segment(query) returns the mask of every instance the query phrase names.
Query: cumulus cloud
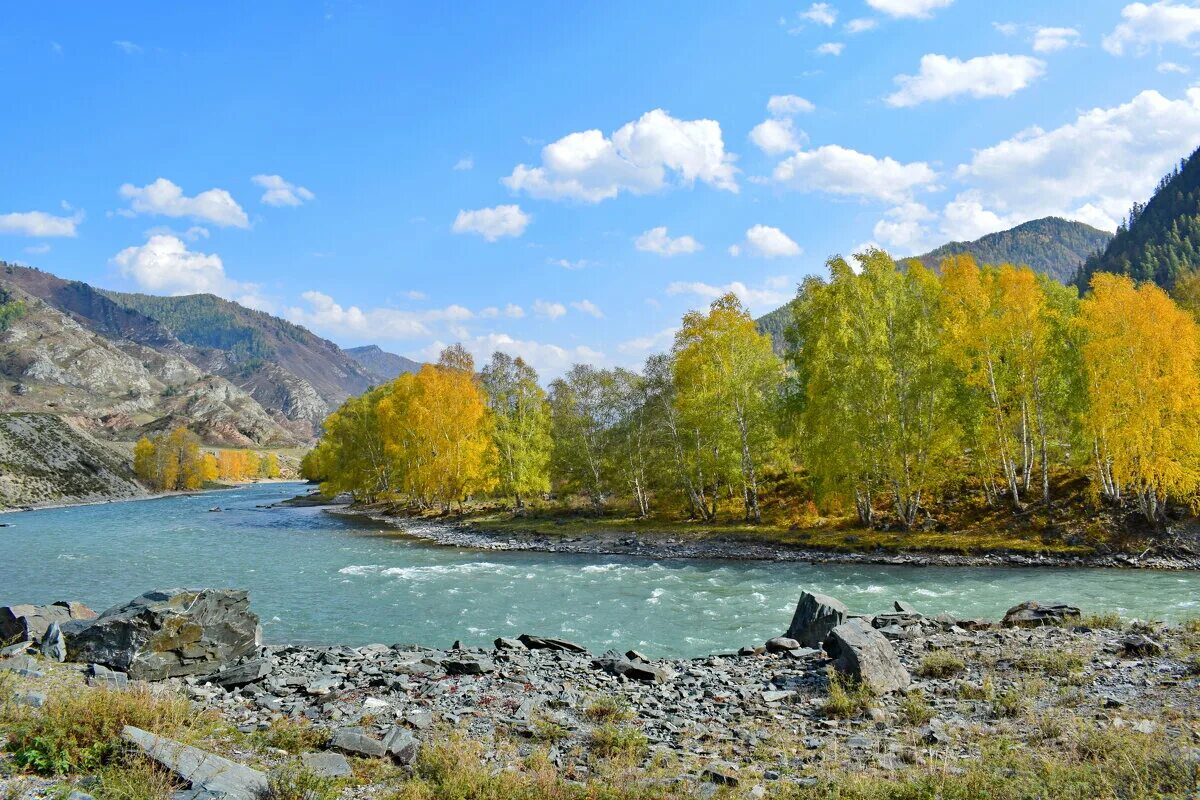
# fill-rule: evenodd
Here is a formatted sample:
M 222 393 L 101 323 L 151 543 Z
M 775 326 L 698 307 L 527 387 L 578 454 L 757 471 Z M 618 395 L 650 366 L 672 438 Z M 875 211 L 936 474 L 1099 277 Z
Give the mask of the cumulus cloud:
M 845 44 L 840 42 L 828 42 L 820 44 L 815 50 L 815 53 L 819 55 L 840 56 L 844 49 Z
M 580 312 L 598 319 L 603 319 L 605 316 L 601 309 L 594 303 L 587 299 L 583 299 L 570 303 L 571 307 Z
M 287 181 L 279 175 L 272 175 L 260 174 L 252 177 L 253 182 L 266 190 L 260 199 L 262 203 L 272 206 L 298 206 L 316 197 L 309 189 Z
M 773 180 L 787 187 L 803 191 L 816 191 L 896 203 L 903 202 L 914 189 L 930 187 L 936 179 L 936 172 L 926 162 L 901 163 L 889 157 L 880 158 L 836 145 L 826 145 L 815 149 L 798 152 L 777 164 L 773 173 Z
M 802 113 L 812 112 L 815 108 L 814 104 L 805 98 L 791 94 L 785 95 L 774 95 L 769 98 L 767 106 L 768 112 L 775 117 L 787 117 Z
M 468 171 L 473 169 L 474 165 L 474 161 L 472 156 L 468 155 L 462 157 L 453 165 L 452 169 L 456 171 Z
M 189 250 L 185 242 L 175 235 L 157 234 L 149 237 L 144 245 L 127 247 L 112 258 L 111 263 L 118 267 L 122 275 L 135 281 L 140 288 L 159 293 L 176 294 L 210 293 L 260 308 L 265 304 L 257 295 L 258 285 L 234 281 L 226 275 L 222 261 L 218 255 Z
M 879 23 L 876 19 L 867 17 L 853 19 L 847 22 L 844 28 L 847 33 L 856 34 L 875 29 Z
M 452 226 L 453 232 L 458 234 L 469 233 L 480 235 L 491 243 L 503 237 L 518 237 L 523 234 L 532 217 L 515 204 L 510 204 L 473 210 L 460 210 Z
M 697 252 L 703 249 L 702 245 L 690 235 L 684 235 L 672 238 L 669 234 L 667 226 L 658 226 L 644 232 L 636 238 L 634 243 L 637 250 L 656 254 L 665 257 L 669 257 Z
M 619 352 L 629 355 L 644 355 L 654 351 L 659 351 L 667 349 L 673 341 L 678 328 L 670 327 L 646 336 L 636 337 L 621 342 L 616 346 Z
M 1079 31 L 1073 28 L 1065 27 L 1039 27 L 1034 32 L 1032 47 L 1034 51 L 1040 53 L 1049 53 L 1072 47 L 1081 45 L 1081 35 Z
M 127 183 L 120 187 L 119 194 L 130 201 L 130 207 L 119 212 L 126 216 L 141 214 L 161 215 L 174 218 L 187 217 L 203 220 L 220 226 L 245 228 L 249 227 L 248 216 L 227 190 L 215 188 L 200 193 L 192 197 L 185 196 L 181 187 L 162 177 L 142 188 Z
M 1172 73 L 1179 74 L 1186 74 L 1190 72 L 1190 70 L 1187 66 L 1172 62 L 1167 61 L 1157 65 L 1156 69 L 1159 73 L 1166 74 Z
M 803 135 L 794 128 L 793 120 L 789 118 L 770 118 L 760 123 L 753 128 L 749 135 L 750 140 L 767 155 L 777 155 L 798 150 L 801 146 Z
M 70 216 L 57 216 L 43 211 L 0 213 L 0 233 L 13 234 L 34 237 L 76 237 L 77 227 L 83 220 L 83 212 L 76 212 Z
M 669 284 L 666 292 L 670 295 L 691 295 L 709 300 L 715 299 L 729 293 L 736 295 L 744 304 L 752 309 L 775 308 L 791 298 L 777 287 L 751 288 L 738 280 L 724 285 L 715 285 L 703 282 L 693 282 L 677 281 Z
M 812 4 L 807 11 L 799 12 L 798 17 L 814 23 L 826 26 L 831 26 L 836 22 L 838 11 L 828 3 L 824 2 L 818 2 Z
M 476 315 L 470 309 L 455 304 L 442 308 L 415 310 L 405 310 L 383 307 L 364 309 L 354 305 L 344 306 L 327 294 L 319 291 L 305 291 L 301 296 L 308 307 L 291 307 L 284 312 L 291 321 L 327 333 L 347 336 L 392 339 L 412 339 L 430 335 L 429 323 L 443 323 L 452 328 L 483 314 Z
M 743 244 L 735 245 L 730 248 L 729 253 L 735 256 L 739 255 L 744 251 L 766 258 L 772 258 L 798 256 L 803 252 L 800 246 L 778 228 L 760 224 L 756 224 L 747 230 Z
M 927 54 L 922 57 L 918 75 L 899 75 L 893 80 L 900 88 L 886 98 L 888 104 L 897 107 L 906 107 L 967 95 L 977 98 L 1008 97 L 1026 87 L 1045 72 L 1045 63 L 1031 56 L 1002 54 L 976 57 L 963 61 L 959 59 L 936 54 Z
M 991 210 L 1004 225 L 1014 219 L 1021 221 L 1052 214 L 1085 220 L 1112 231 L 1134 201 L 1144 201 L 1152 192 L 1158 180 L 1200 141 L 1200 88 L 1192 88 L 1175 101 L 1153 90 L 1143 91 L 1125 104 L 1082 111 L 1074 121 L 1048 131 L 1035 127 L 975 153 L 971 161 L 958 167 L 955 175 L 973 191 L 965 200 Z
M 934 11 L 951 6 L 954 0 L 867 0 L 868 5 L 872 8 L 889 16 L 899 18 L 930 18 Z
M 613 198 L 623 191 L 639 195 L 663 190 L 670 180 L 689 187 L 699 180 L 720 190 L 738 192 L 733 155 L 726 153 L 719 123 L 708 119 L 678 120 L 662 109 L 656 109 L 621 127 L 608 138 L 599 129 L 572 133 L 543 147 L 541 166 L 518 165 L 502 181 L 509 189 L 538 198 L 596 203 Z
M 550 320 L 555 320 L 560 318 L 567 313 L 567 309 L 562 303 L 545 301 L 539 299 L 534 301 L 533 306 L 534 313 L 538 316 Z
M 1151 4 L 1136 2 L 1126 6 L 1121 10 L 1122 21 L 1102 42 L 1104 49 L 1114 55 L 1123 55 L 1129 47 L 1137 54 L 1144 54 L 1154 46 L 1168 44 L 1194 48 L 1200 45 L 1200 6 L 1168 0 L 1160 0 Z
M 554 344 L 516 338 L 506 333 L 491 332 L 473 337 L 460 337 L 460 342 L 474 357 L 477 363 L 485 362 L 494 352 L 499 351 L 514 357 L 520 357 L 535 368 L 543 380 L 552 379 L 559 376 L 576 363 L 603 364 L 607 360 L 604 353 L 587 346 L 564 347 Z M 427 360 L 435 360 L 447 343 L 439 340 L 429 343 L 421 352 L 421 357 Z
M 593 262 L 586 259 L 571 260 L 563 258 L 551 258 L 546 260 L 549 264 L 570 270 L 578 270 L 586 268 L 593 265 Z
M 902 255 L 911 255 L 930 249 L 926 224 L 938 216 L 923 204 L 911 201 L 892 208 L 885 212 L 884 218 L 877 222 L 873 230 L 875 239 L 885 244 L 889 251 Z

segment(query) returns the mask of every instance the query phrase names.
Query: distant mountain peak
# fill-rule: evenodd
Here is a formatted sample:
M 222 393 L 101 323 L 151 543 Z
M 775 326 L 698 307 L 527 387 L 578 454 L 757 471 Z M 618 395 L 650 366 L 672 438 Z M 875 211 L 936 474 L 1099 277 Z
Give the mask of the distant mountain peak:
M 422 365 L 418 362 L 399 355 L 382 350 L 378 345 L 371 344 L 358 347 L 344 349 L 346 353 L 382 383 L 393 380 L 402 374 L 419 371 Z

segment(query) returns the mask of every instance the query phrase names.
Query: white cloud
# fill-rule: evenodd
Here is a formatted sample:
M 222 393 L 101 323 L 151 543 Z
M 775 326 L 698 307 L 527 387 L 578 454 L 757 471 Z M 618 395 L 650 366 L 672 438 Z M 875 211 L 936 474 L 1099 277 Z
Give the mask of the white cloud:
M 832 26 L 836 21 L 838 13 L 836 9 L 826 2 L 817 2 L 812 4 L 808 10 L 803 12 L 799 12 L 798 16 L 803 19 L 825 26 Z
M 740 281 L 736 281 L 723 285 L 715 285 L 702 282 L 675 281 L 666 288 L 669 295 L 692 295 L 710 300 L 715 299 L 729 293 L 735 294 L 744 304 L 753 309 L 775 308 L 791 298 L 788 294 L 773 288 L 750 288 Z
M 594 262 L 584 259 L 578 259 L 573 261 L 568 259 L 559 258 L 557 259 L 551 258 L 546 260 L 549 264 L 570 270 L 580 270 L 594 265 Z
M 613 198 L 623 191 L 640 194 L 662 191 L 671 177 L 689 187 L 699 180 L 721 190 L 737 192 L 735 157 L 725 152 L 720 126 L 715 120 L 702 119 L 689 121 L 676 119 L 662 109 L 656 109 L 618 129 L 609 138 L 596 129 L 569 134 L 542 148 L 542 166 L 517 165 L 502 181 L 513 192 L 524 192 L 533 197 L 594 203 Z
M 1010 224 L 1051 214 L 1085 220 L 1112 231 L 1134 201 L 1146 201 L 1159 179 L 1200 142 L 1200 88 L 1191 88 L 1180 98 L 1174 101 L 1153 90 L 1143 91 L 1125 104 L 1081 112 L 1074 121 L 1049 131 L 1034 127 L 976 153 L 970 162 L 957 167 L 956 176 L 973 191 L 962 200 L 997 216 L 988 222 L 1006 227 Z M 978 219 L 978 212 L 964 215 Z
M 803 134 L 794 128 L 793 120 L 789 118 L 770 118 L 760 123 L 753 128 L 749 135 L 750 140 L 767 155 L 779 155 L 800 149 Z
M 124 276 L 133 280 L 143 289 L 170 294 L 210 293 L 258 307 L 264 304 L 257 296 L 258 285 L 231 280 L 225 273 L 221 258 L 217 255 L 189 250 L 183 240 L 173 235 L 157 234 L 149 237 L 144 245 L 128 247 L 116 254 L 111 260 Z
M 0 234 L 7 233 L 35 237 L 76 237 L 77 227 L 83 220 L 83 212 L 77 212 L 69 217 L 57 216 L 40 211 L 0 214 Z
M 935 171 L 924 162 L 901 163 L 889 157 L 879 158 L 837 145 L 826 145 L 815 149 L 798 152 L 777 164 L 772 177 L 777 182 L 801 191 L 816 191 L 899 203 L 907 199 L 912 190 L 931 186 L 937 177 Z
M 430 335 L 429 323 L 443 323 L 452 329 L 461 331 L 460 323 L 477 317 L 492 316 L 483 312 L 477 315 L 469 309 L 455 304 L 442 308 L 415 310 L 403 310 L 383 307 L 364 309 L 353 305 L 344 307 L 327 294 L 317 291 L 305 291 L 301 296 L 307 304 L 308 308 L 294 307 L 287 309 L 286 317 L 294 322 L 331 334 L 378 339 L 409 339 Z
M 902 18 L 929 18 L 934 10 L 949 7 L 955 0 L 867 0 L 868 5 L 872 8 L 893 17 Z
M 644 355 L 654 351 L 661 351 L 667 349 L 672 343 L 678 328 L 670 327 L 646 336 L 631 338 L 618 344 L 617 348 L 621 353 L 629 355 Z
M 820 45 L 816 48 L 815 53 L 823 56 L 827 55 L 834 56 L 840 56 L 844 49 L 845 44 L 840 42 L 828 42 Z
M 690 235 L 684 235 L 673 238 L 669 236 L 668 228 L 664 226 L 658 226 L 644 232 L 635 239 L 635 248 L 640 251 L 653 253 L 665 257 L 669 257 L 697 252 L 703 249 L 702 245 Z
M 538 299 L 534 301 L 533 306 L 534 313 L 538 316 L 551 320 L 555 320 L 564 316 L 567 312 L 566 308 L 563 304 L 556 302 L 549 302 Z
M 1006 36 L 1013 36 L 1020 30 L 1020 26 L 1018 24 L 1010 22 L 1005 23 L 993 22 L 992 24 L 993 28 L 1003 35 Z
M 1102 42 L 1104 49 L 1114 55 L 1123 55 L 1131 44 L 1138 55 L 1148 52 L 1154 45 L 1173 44 L 1195 49 L 1200 43 L 1197 38 L 1200 33 L 1200 6 L 1161 0 L 1150 4 L 1136 2 L 1125 6 L 1121 13 L 1123 20 Z
M 926 102 L 942 100 L 962 95 L 969 95 L 976 98 L 997 97 L 1008 97 L 1027 86 L 1045 72 L 1045 63 L 1031 56 L 1002 54 L 976 57 L 965 61 L 937 54 L 926 54 L 921 58 L 919 75 L 897 75 L 894 81 L 900 88 L 886 99 L 889 105 L 897 107 L 910 107 Z
M 767 106 L 768 112 L 775 117 L 788 117 L 800 113 L 814 112 L 815 108 L 813 103 L 802 97 L 795 95 L 789 94 L 787 95 L 774 95 L 770 97 Z
M 1040 53 L 1049 53 L 1081 45 L 1081 35 L 1079 31 L 1073 28 L 1061 27 L 1043 27 L 1035 29 L 1032 46 L 1034 51 Z
M 41 243 L 37 245 L 32 245 L 24 248 L 24 252 L 27 254 L 36 255 L 45 254 L 51 250 L 51 246 L 47 243 Z
M 408 290 L 403 293 L 406 298 L 412 300 L 419 301 L 427 299 L 426 293 L 418 290 Z
M 876 28 L 878 24 L 877 19 L 866 17 L 849 20 L 844 27 L 846 33 L 856 34 L 872 30 Z
M 912 255 L 931 248 L 926 224 L 937 216 L 923 204 L 911 201 L 889 209 L 881 220 L 876 223 L 873 230 L 875 239 L 885 244 L 889 250 L 902 255 Z
M 226 190 L 215 188 L 200 193 L 193 197 L 186 197 L 179 186 L 164 178 L 160 178 L 142 188 L 127 183 L 121 186 L 119 192 L 121 196 L 131 201 L 130 208 L 118 212 L 130 217 L 139 213 L 159 215 L 176 218 L 189 217 L 204 220 L 217 225 L 244 228 L 249 227 L 248 217 L 244 211 Z
M 124 40 L 113 40 L 113 45 L 127 55 L 136 55 L 143 52 L 143 48 L 132 41 Z
M 970 241 L 990 233 L 1010 228 L 1024 221 L 1017 215 L 1002 215 L 984 206 L 979 193 L 973 189 L 959 194 L 944 207 L 942 214 L 941 229 L 944 235 L 954 241 Z
M 460 210 L 452 226 L 453 233 L 473 233 L 482 236 L 489 242 L 494 242 L 503 237 L 518 237 L 522 235 L 532 218 L 517 205 L 510 204 L 474 210 Z
M 744 245 L 735 245 L 730 250 L 730 255 L 739 256 L 744 249 L 753 254 L 766 258 L 789 257 L 801 255 L 802 251 L 799 245 L 778 228 L 757 224 L 746 230 Z
M 1170 73 L 1181 74 L 1186 74 L 1190 72 L 1190 70 L 1187 66 L 1168 61 L 1158 64 L 1156 68 L 1159 73 L 1166 74 Z
M 473 169 L 474 165 L 474 161 L 472 156 L 468 155 L 462 157 L 453 165 L 452 169 L 456 171 L 468 171 Z
M 522 318 L 526 315 L 524 310 L 521 306 L 510 303 L 505 306 L 503 313 L 505 317 L 516 319 Z
M 590 300 L 584 299 L 570 304 L 572 308 L 580 312 L 591 316 L 597 319 L 603 319 L 605 316 L 601 309 Z
M 480 336 L 470 337 L 460 337 L 460 341 L 479 363 L 486 361 L 493 352 L 500 351 L 514 357 L 520 357 L 535 368 L 543 381 L 560 376 L 575 363 L 603 364 L 606 360 L 605 354 L 592 348 L 582 345 L 569 348 L 553 344 L 515 338 L 507 333 L 491 332 Z M 429 343 L 419 354 L 426 360 L 435 360 L 447 343 L 439 340 Z
M 266 190 L 260 200 L 264 204 L 272 206 L 298 206 L 315 198 L 314 194 L 307 188 L 289 182 L 278 175 L 259 174 L 252 177 L 253 182 Z

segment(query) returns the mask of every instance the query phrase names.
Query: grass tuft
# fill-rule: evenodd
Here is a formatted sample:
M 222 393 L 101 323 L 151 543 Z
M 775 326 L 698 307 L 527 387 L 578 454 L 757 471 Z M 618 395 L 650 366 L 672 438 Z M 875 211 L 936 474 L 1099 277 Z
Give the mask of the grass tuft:
M 830 718 L 841 719 L 856 717 L 874 705 L 875 697 L 869 686 L 841 673 L 834 671 L 829 675 L 829 694 L 822 708 L 823 715 Z
M 645 736 L 636 729 L 611 723 L 607 723 L 594 729 L 589 736 L 588 741 L 591 752 L 601 758 L 639 758 L 646 754 L 648 742 Z
M 936 678 L 948 678 L 960 674 L 965 671 L 966 667 L 964 660 L 946 651 L 936 651 L 925 656 L 918 667 L 917 674 L 923 677 Z

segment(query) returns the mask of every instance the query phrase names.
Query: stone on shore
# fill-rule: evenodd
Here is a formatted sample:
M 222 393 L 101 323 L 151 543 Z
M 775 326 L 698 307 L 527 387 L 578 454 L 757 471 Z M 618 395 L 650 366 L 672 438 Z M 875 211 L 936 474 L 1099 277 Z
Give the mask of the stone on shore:
M 400 726 L 393 726 L 386 734 L 383 743 L 386 753 L 396 762 L 402 765 L 410 765 L 415 761 L 420 749 L 420 743 L 411 732 Z
M 341 728 L 334 733 L 329 742 L 329 748 L 351 755 L 371 757 L 383 757 L 387 752 L 384 743 L 367 735 L 361 728 Z
M 240 664 L 225 666 L 211 678 L 211 682 L 215 683 L 226 688 L 235 688 L 254 683 L 267 677 L 271 674 L 272 668 L 269 660 L 261 658 L 253 658 Z
M 803 646 L 797 640 L 786 637 L 774 637 L 765 643 L 767 653 L 780 653 L 798 650 Z
M 822 594 L 804 591 L 801 595 L 791 622 L 785 636 L 807 647 L 819 647 L 833 629 L 845 622 L 849 614 L 848 608 L 836 599 Z
M 148 592 L 123 605 L 108 610 L 94 620 L 63 625 L 70 660 L 100 664 L 128 673 L 132 679 L 161 680 L 170 677 L 192 675 L 210 675 L 252 651 L 261 644 L 261 629 L 257 615 L 250 611 L 248 593 L 242 590 L 216 589 L 185 590 L 175 589 Z
M 1081 609 L 1062 603 L 1052 602 L 1026 601 L 1008 610 L 1001 623 L 1006 627 L 1039 627 L 1049 625 L 1058 625 L 1081 620 Z
M 340 753 L 329 751 L 302 754 L 300 758 L 303 766 L 315 775 L 322 777 L 335 778 L 348 777 L 352 776 L 352 769 L 346 757 Z
M 65 638 L 58 622 L 52 622 L 42 636 L 39 648 L 42 656 L 52 661 L 59 662 L 65 661 L 67 652 Z
M 545 649 L 556 651 L 579 653 L 583 654 L 588 652 L 586 648 L 573 642 L 559 638 L 549 637 L 540 637 L 522 633 L 517 639 L 530 650 Z
M 191 788 L 212 796 L 223 796 L 228 800 L 260 800 L 268 794 L 267 774 L 246 766 L 171 739 L 159 736 L 132 726 L 126 726 L 121 733 L 122 739 L 140 748 L 146 755 L 190 784 Z
M 87 620 L 96 618 L 96 612 L 81 603 L 64 601 L 59 601 L 48 605 L 40 605 L 23 604 L 0 607 L 0 641 L 17 639 L 21 641 L 40 641 L 51 625 L 57 622 L 60 626 L 75 620 Z
M 859 680 L 877 694 L 884 694 L 905 689 L 910 685 L 911 677 L 903 666 L 890 642 L 878 631 L 862 620 L 854 619 L 831 630 L 827 643 L 827 650 L 835 657 L 835 669 Z

